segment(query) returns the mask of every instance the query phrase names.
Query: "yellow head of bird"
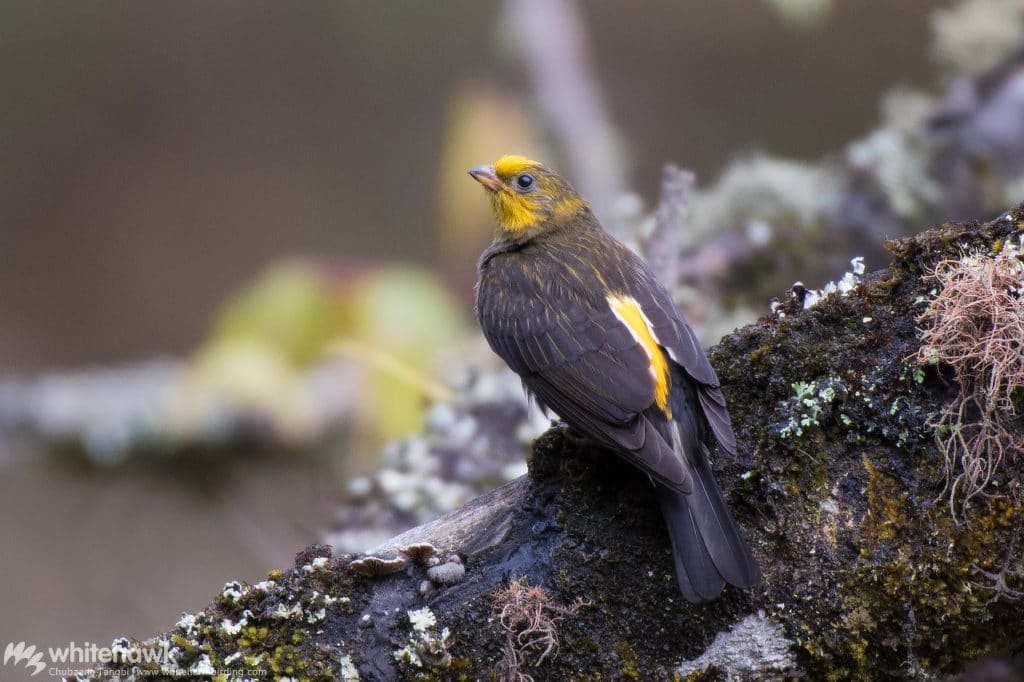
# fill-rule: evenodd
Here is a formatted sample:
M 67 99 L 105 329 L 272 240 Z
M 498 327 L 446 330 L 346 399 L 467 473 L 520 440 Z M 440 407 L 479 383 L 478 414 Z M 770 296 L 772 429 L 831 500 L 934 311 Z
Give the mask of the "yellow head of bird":
M 549 230 L 557 229 L 570 223 L 588 205 L 571 186 L 553 171 L 536 161 L 518 155 L 505 155 L 492 165 L 479 166 L 470 170 L 469 174 L 487 190 L 492 207 L 499 229 L 503 235 L 517 240 L 528 239 Z

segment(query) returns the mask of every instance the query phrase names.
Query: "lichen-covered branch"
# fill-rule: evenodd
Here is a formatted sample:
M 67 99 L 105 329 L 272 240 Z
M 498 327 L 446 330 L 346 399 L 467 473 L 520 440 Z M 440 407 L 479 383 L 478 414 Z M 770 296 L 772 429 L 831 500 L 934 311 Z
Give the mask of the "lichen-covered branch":
M 135 665 L 136 679 L 169 679 L 183 671 L 209 679 L 224 668 L 298 679 L 665 679 L 686 675 L 686 679 L 927 679 L 956 674 L 979 655 L 1024 653 L 1020 592 L 1024 592 L 1022 458 L 1006 456 L 963 522 L 952 516 L 943 491 L 947 477 L 933 428 L 935 416 L 960 397 L 954 370 L 946 362 L 918 365 L 918 318 L 935 294 L 928 274 L 941 262 L 997 255 L 1024 230 L 1024 206 L 988 224 L 946 224 L 924 234 L 887 244 L 895 259 L 888 269 L 812 299 L 796 291 L 765 318 L 726 337 L 710 354 L 729 401 L 741 454 L 714 463 L 725 494 L 764 571 L 763 585 L 748 591 L 727 590 L 719 600 L 698 607 L 680 599 L 673 576 L 669 545 L 648 481 L 613 455 L 552 429 L 535 442 L 528 475 L 379 546 L 369 556 L 335 555 L 325 546 L 300 553 L 295 566 L 254 585 L 229 583 L 203 612 L 185 617 L 166 633 L 144 643 L 121 643 L 119 652 L 146 648 L 168 651 L 169 660 Z M 1018 417 L 1004 424 L 1010 438 L 1021 438 L 1024 426 Z M 1016 391 L 1007 397 L 1017 409 L 1024 398 Z

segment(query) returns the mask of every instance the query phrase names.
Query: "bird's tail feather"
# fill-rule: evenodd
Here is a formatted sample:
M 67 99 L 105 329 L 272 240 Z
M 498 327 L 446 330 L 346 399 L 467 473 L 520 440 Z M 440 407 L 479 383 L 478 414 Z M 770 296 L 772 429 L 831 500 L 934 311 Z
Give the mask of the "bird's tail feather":
M 720 593 L 724 586 L 724 580 L 712 561 L 687 501 L 687 495 L 658 484 L 656 484 L 658 498 L 668 529 L 672 547 L 676 578 L 683 596 L 690 602 L 699 603 L 713 599 Z
M 671 539 L 677 577 L 681 591 L 690 602 L 701 602 L 716 598 L 726 582 L 744 588 L 755 586 L 760 581 L 760 569 L 734 521 L 711 469 L 706 448 L 701 444 L 696 453 L 684 453 L 691 467 L 694 484 L 692 494 L 682 493 L 657 484 L 658 497 Z

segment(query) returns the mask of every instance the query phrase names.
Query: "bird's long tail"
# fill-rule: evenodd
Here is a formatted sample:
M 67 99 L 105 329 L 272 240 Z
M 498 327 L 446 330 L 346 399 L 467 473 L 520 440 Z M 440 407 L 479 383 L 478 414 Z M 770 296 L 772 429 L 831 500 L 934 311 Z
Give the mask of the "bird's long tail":
M 656 482 L 657 494 L 670 535 L 677 577 L 681 591 L 687 600 L 696 604 L 716 598 L 727 582 L 741 588 L 750 588 L 760 582 L 760 569 L 734 521 L 711 469 L 706 447 L 700 444 L 693 453 L 684 453 L 692 468 L 693 482 L 693 493 L 681 493 Z

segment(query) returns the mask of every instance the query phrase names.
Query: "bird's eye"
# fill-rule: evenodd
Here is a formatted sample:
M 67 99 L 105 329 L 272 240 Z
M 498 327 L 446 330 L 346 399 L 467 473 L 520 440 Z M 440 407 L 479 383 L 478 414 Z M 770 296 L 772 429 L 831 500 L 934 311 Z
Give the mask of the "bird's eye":
M 516 184 L 520 190 L 528 190 L 534 187 L 535 181 L 534 177 L 532 175 L 523 173 L 516 177 Z

